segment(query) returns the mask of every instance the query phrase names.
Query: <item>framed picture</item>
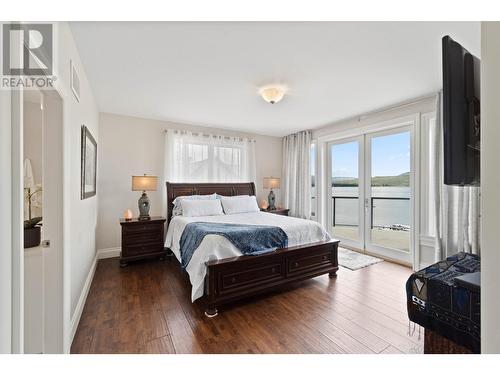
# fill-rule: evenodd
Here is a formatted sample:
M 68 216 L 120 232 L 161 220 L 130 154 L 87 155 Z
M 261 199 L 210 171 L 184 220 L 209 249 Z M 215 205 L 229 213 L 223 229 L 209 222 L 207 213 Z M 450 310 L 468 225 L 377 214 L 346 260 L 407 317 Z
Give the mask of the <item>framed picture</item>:
M 80 101 L 80 80 L 75 66 L 71 60 L 70 61 L 70 83 L 71 89 L 74 95 L 78 102 Z
M 81 198 L 82 200 L 96 195 L 96 181 L 97 159 L 97 145 L 95 140 L 87 127 L 84 124 L 81 128 Z

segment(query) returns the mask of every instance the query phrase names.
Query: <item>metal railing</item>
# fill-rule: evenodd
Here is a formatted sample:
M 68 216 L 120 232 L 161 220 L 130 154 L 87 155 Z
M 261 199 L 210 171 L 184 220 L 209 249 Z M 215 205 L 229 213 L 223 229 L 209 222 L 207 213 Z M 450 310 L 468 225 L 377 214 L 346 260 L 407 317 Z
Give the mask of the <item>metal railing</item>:
M 371 227 L 373 230 L 374 214 L 374 200 L 408 200 L 409 202 L 410 198 L 408 197 L 371 197 L 370 202 Z M 337 199 L 359 199 L 359 197 L 351 196 L 332 196 L 333 202 L 333 220 L 332 222 L 333 226 L 336 226 L 336 209 Z M 358 225 L 352 224 L 342 224 L 340 225 L 347 226 L 356 226 Z
M 359 197 L 347 196 L 332 196 L 333 202 L 333 219 L 332 223 L 335 228 L 336 225 L 336 200 L 339 199 L 359 199 Z M 343 224 L 341 225 L 348 226 L 355 226 L 357 225 L 347 224 Z

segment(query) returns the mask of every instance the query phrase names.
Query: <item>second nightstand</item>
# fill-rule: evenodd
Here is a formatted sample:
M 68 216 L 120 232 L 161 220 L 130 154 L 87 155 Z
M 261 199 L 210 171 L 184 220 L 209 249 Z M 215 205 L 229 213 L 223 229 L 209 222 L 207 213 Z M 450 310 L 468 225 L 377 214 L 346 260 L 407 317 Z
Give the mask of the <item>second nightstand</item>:
M 279 215 L 288 216 L 289 212 L 289 209 L 282 208 L 278 208 L 275 210 L 273 210 L 261 209 L 262 213 L 263 212 L 271 213 Z
M 120 219 L 120 223 L 122 228 L 122 245 L 120 259 L 120 264 L 123 268 L 130 261 L 152 258 L 161 258 L 165 257 L 167 253 L 164 248 L 164 226 L 166 219 L 162 217 L 151 217 L 151 220 L 138 220 L 137 218 L 130 220 Z

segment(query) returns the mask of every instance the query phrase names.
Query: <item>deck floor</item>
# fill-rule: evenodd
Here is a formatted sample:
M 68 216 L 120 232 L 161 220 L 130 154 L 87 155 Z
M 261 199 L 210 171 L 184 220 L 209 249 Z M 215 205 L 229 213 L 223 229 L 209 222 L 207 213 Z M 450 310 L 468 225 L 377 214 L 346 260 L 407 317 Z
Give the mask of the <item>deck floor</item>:
M 371 231 L 371 243 L 384 247 L 402 250 L 408 252 L 410 251 L 410 231 L 385 230 L 380 228 L 373 228 Z M 338 225 L 333 228 L 332 235 L 336 238 L 343 238 L 355 241 L 359 241 L 359 228 L 356 226 L 346 226 Z
M 330 279 L 325 275 L 219 309 L 219 315 L 211 319 L 204 316 L 203 307 L 190 301 L 190 286 L 186 275 L 181 272 L 179 264 L 175 259 L 131 264 L 125 268 L 119 268 L 118 258 L 99 260 L 95 275 L 71 349 L 71 353 L 423 353 L 423 329 L 420 339 L 417 331 L 409 337 L 404 284 L 411 272 L 409 268 L 385 262 L 355 271 L 340 268 L 337 279 Z

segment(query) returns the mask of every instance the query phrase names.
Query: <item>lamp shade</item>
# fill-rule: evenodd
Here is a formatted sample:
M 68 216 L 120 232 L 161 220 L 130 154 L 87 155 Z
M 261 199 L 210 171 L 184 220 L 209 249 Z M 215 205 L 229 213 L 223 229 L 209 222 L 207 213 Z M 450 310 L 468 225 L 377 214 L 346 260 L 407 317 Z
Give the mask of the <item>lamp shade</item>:
M 157 189 L 157 176 L 149 176 L 143 175 L 145 176 L 132 176 L 132 191 L 156 191 Z
M 264 180 L 264 188 L 267 189 L 279 189 L 280 187 L 280 178 L 269 177 L 265 177 Z

